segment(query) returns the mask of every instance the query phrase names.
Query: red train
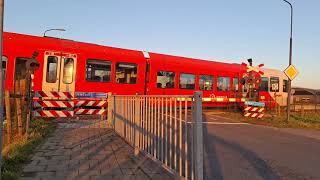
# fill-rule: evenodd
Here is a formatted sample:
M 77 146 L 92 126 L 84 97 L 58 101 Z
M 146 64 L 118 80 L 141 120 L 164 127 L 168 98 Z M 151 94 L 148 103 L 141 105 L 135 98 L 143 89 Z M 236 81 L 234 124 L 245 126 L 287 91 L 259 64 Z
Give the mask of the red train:
M 31 57 L 34 52 L 38 52 L 37 60 L 40 64 L 40 68 L 34 73 L 34 90 L 70 92 L 112 92 L 115 94 L 137 94 L 174 95 L 189 95 L 198 90 L 203 91 L 204 101 L 212 105 L 226 105 L 227 103 L 237 101 L 245 96 L 245 88 L 239 81 L 244 75 L 246 68 L 239 64 L 234 64 L 203 60 L 153 53 L 110 47 L 87 43 L 49 37 L 41 37 L 5 32 L 4 35 L 4 57 L 6 72 L 5 88 L 11 91 L 15 91 L 15 87 L 14 83 L 18 80 L 24 78 L 26 74 L 25 59 Z M 275 80 L 268 76 L 263 79 L 264 83 L 260 98 L 262 101 L 269 101 L 273 95 L 270 91 L 274 89 L 283 95 L 281 86 L 283 75 L 266 73 L 268 75 L 278 78 L 277 85 L 272 84 Z

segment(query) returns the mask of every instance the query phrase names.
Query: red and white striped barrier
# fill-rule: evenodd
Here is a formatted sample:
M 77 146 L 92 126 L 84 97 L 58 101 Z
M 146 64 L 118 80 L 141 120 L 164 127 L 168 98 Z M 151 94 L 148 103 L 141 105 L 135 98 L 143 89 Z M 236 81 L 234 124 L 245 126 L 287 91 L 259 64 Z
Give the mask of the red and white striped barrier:
M 66 99 L 70 99 L 74 98 L 74 95 L 70 92 L 66 92 L 50 91 L 36 91 L 35 93 L 35 97 L 42 98 L 55 98 Z
M 34 107 L 39 108 L 46 108 L 50 107 L 55 108 L 73 108 L 74 106 L 74 102 L 72 101 L 52 101 L 44 100 L 46 101 L 41 100 L 37 100 L 33 102 Z
M 103 100 L 76 100 L 74 101 L 75 107 L 87 106 L 102 107 L 106 107 L 107 105 L 107 101 Z
M 74 116 L 74 112 L 73 111 L 63 110 L 37 110 L 33 111 L 34 118 L 35 117 L 72 117 Z
M 35 91 L 35 97 L 33 104 L 34 109 L 33 113 L 35 117 L 72 117 L 75 115 L 106 115 L 107 111 L 104 107 L 107 107 L 107 101 L 103 98 L 78 99 L 74 99 L 73 93 L 68 92 L 46 91 Z
M 106 115 L 107 111 L 103 109 L 86 109 L 78 108 L 74 110 L 74 113 L 77 115 Z
M 98 108 L 103 108 L 107 106 L 107 101 L 105 100 L 75 100 L 75 107 L 80 107 L 82 108 L 78 108 L 74 109 L 75 114 L 78 115 L 106 115 L 106 112 L 108 112 L 104 109 L 91 109 L 95 107 Z M 85 108 L 86 107 L 88 108 Z
M 261 113 L 265 111 L 265 108 L 263 107 L 258 107 L 248 106 L 246 107 L 245 107 L 244 111 L 248 111 Z
M 264 107 L 252 106 L 247 106 L 245 107 L 244 108 L 244 117 L 256 118 L 260 119 L 264 117 L 265 113 L 264 115 L 265 108 Z
M 244 115 L 246 117 L 256 118 L 260 119 L 264 117 L 264 114 L 263 113 L 249 112 L 245 112 Z

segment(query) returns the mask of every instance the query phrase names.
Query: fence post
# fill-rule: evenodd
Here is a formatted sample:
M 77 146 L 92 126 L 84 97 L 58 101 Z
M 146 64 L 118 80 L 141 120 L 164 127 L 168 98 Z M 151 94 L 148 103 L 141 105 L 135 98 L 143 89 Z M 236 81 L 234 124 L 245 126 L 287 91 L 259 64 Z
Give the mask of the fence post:
M 110 127 L 114 127 L 114 124 L 112 122 L 113 117 L 112 119 L 113 114 L 112 112 L 114 109 L 113 105 L 114 106 L 112 94 L 111 92 L 108 92 L 107 96 L 107 100 L 108 104 L 107 111 L 108 115 L 107 113 L 107 125 Z
M 139 123 L 140 125 L 140 97 L 141 96 L 137 95 L 135 97 L 135 110 L 134 127 L 134 154 L 137 156 L 139 153 L 139 140 L 140 128 Z
M 10 95 L 9 91 L 5 91 L 5 104 L 6 112 L 6 116 L 7 126 L 6 124 L 7 130 L 7 143 L 10 144 L 11 140 L 12 132 L 12 128 L 11 113 L 10 99 Z
M 116 112 L 118 109 L 117 110 L 118 105 L 117 103 L 116 96 L 113 95 L 112 98 L 112 103 L 111 101 L 113 109 L 111 112 L 112 116 L 111 117 L 112 122 L 111 122 L 113 130 L 116 132 L 117 132 L 118 124 L 117 126 L 116 117 Z
M 203 137 L 202 118 L 202 92 L 197 90 L 194 94 L 194 111 L 193 128 L 194 144 L 193 142 L 194 162 L 195 180 L 202 180 L 203 178 Z
M 301 104 L 301 116 L 304 116 L 304 101 L 302 99 Z
M 25 84 L 27 89 L 26 95 L 25 95 L 27 98 L 27 110 L 26 115 L 27 115 L 26 119 L 25 132 L 25 136 L 27 140 L 29 137 L 29 129 L 32 118 L 32 113 L 33 107 L 32 100 L 33 102 L 33 97 L 31 85 L 31 70 L 28 70 L 27 73 L 27 80 Z
M 22 116 L 22 110 L 20 93 L 19 92 L 19 96 L 15 98 L 16 102 L 16 114 L 18 122 L 18 133 L 20 137 L 23 135 L 23 131 L 22 127 L 23 129 Z
M 314 100 L 315 108 L 315 112 L 317 112 L 317 96 L 315 92 Z

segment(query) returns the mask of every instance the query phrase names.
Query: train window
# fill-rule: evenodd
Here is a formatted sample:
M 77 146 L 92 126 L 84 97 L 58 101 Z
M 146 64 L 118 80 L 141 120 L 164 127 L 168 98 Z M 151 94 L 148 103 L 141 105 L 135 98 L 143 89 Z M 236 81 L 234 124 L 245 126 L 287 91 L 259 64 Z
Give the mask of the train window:
M 88 59 L 86 65 L 86 79 L 87 81 L 100 82 L 110 82 L 111 80 L 111 63 L 110 61 L 106 61 L 98 60 Z
M 3 71 L 4 79 L 6 79 L 7 65 L 8 60 L 6 56 L 2 56 L 2 67 Z
M 263 77 L 261 78 L 260 91 L 263 91 L 268 92 L 269 86 L 268 88 L 268 84 L 269 78 L 267 77 Z
M 200 75 L 199 78 L 199 89 L 202 90 L 213 90 L 213 76 L 207 75 Z
M 283 80 L 283 92 L 288 92 L 288 80 Z
M 270 92 L 279 92 L 279 78 L 277 77 L 270 77 Z
M 218 91 L 229 91 L 230 89 L 230 78 L 228 77 L 218 77 L 217 88 Z
M 175 86 L 175 74 L 174 72 L 162 71 L 158 71 L 157 74 L 157 88 L 174 88 Z
M 117 63 L 116 66 L 116 81 L 117 83 L 126 84 L 136 84 L 137 80 L 137 66 L 136 64 L 122 63 Z
M 232 85 L 232 89 L 234 92 L 238 92 L 239 90 L 239 79 L 237 78 L 233 78 Z
M 182 74 L 184 73 L 180 74 L 180 88 L 183 89 L 195 89 L 195 80 L 196 76 L 193 74 Z
M 73 82 L 74 65 L 74 59 L 72 58 L 64 58 L 64 62 L 63 77 L 63 83 L 69 84 Z
M 26 75 L 26 65 L 25 67 L 26 60 L 27 59 L 23 58 L 18 57 L 17 59 L 16 57 L 15 64 L 14 81 L 15 80 L 25 79 Z
M 49 83 L 55 83 L 57 79 L 57 68 L 58 58 L 55 56 L 48 56 L 47 60 L 47 64 L 46 81 Z

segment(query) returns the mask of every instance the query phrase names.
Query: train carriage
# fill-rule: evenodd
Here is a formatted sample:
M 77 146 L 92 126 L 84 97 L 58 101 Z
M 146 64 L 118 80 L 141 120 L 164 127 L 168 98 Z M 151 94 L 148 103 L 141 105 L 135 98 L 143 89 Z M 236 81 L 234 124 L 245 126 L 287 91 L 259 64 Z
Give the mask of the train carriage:
M 101 46 L 92 44 L 76 42 L 68 40 L 31 36 L 12 33 L 4 33 L 4 56 L 8 58 L 7 71 L 6 88 L 11 91 L 15 90 L 14 82 L 25 77 L 25 61 L 21 57 L 27 58 L 31 57 L 32 53 L 36 51 L 39 53 L 37 60 L 40 64 L 39 70 L 34 73 L 34 91 L 59 91 L 63 92 L 67 91 L 74 92 L 115 92 L 119 94 L 144 94 L 145 59 L 140 51 L 135 51 Z
M 5 88 L 10 91 L 16 91 L 17 83 L 26 76 L 26 70 L 25 63 L 26 59 L 31 57 L 34 52 L 38 53 L 36 59 L 40 65 L 39 69 L 34 73 L 34 91 L 87 92 L 111 92 L 115 94 L 129 95 L 136 94 L 161 95 L 189 95 L 198 90 L 203 91 L 203 97 L 204 105 L 217 106 L 223 106 L 240 101 L 246 96 L 243 86 L 240 82 L 246 72 L 246 68 L 238 64 L 234 64 L 211 61 L 147 52 L 110 47 L 87 43 L 49 37 L 41 37 L 5 32 L 4 35 L 4 49 L 3 53 L 6 61 L 6 73 Z M 269 88 L 260 97 L 266 101 L 273 98 Z
M 229 101 L 230 98 L 236 98 L 240 99 L 242 93 L 239 81 L 242 77 L 246 70 L 244 67 L 237 64 L 232 64 L 210 61 L 189 58 L 158 54 L 154 53 L 150 53 L 150 79 L 147 84 L 147 94 L 165 94 L 169 95 L 176 94 L 191 95 L 196 90 L 201 90 L 205 101 L 210 102 L 211 105 L 226 105 Z M 221 99 L 221 101 L 217 102 L 215 101 Z

